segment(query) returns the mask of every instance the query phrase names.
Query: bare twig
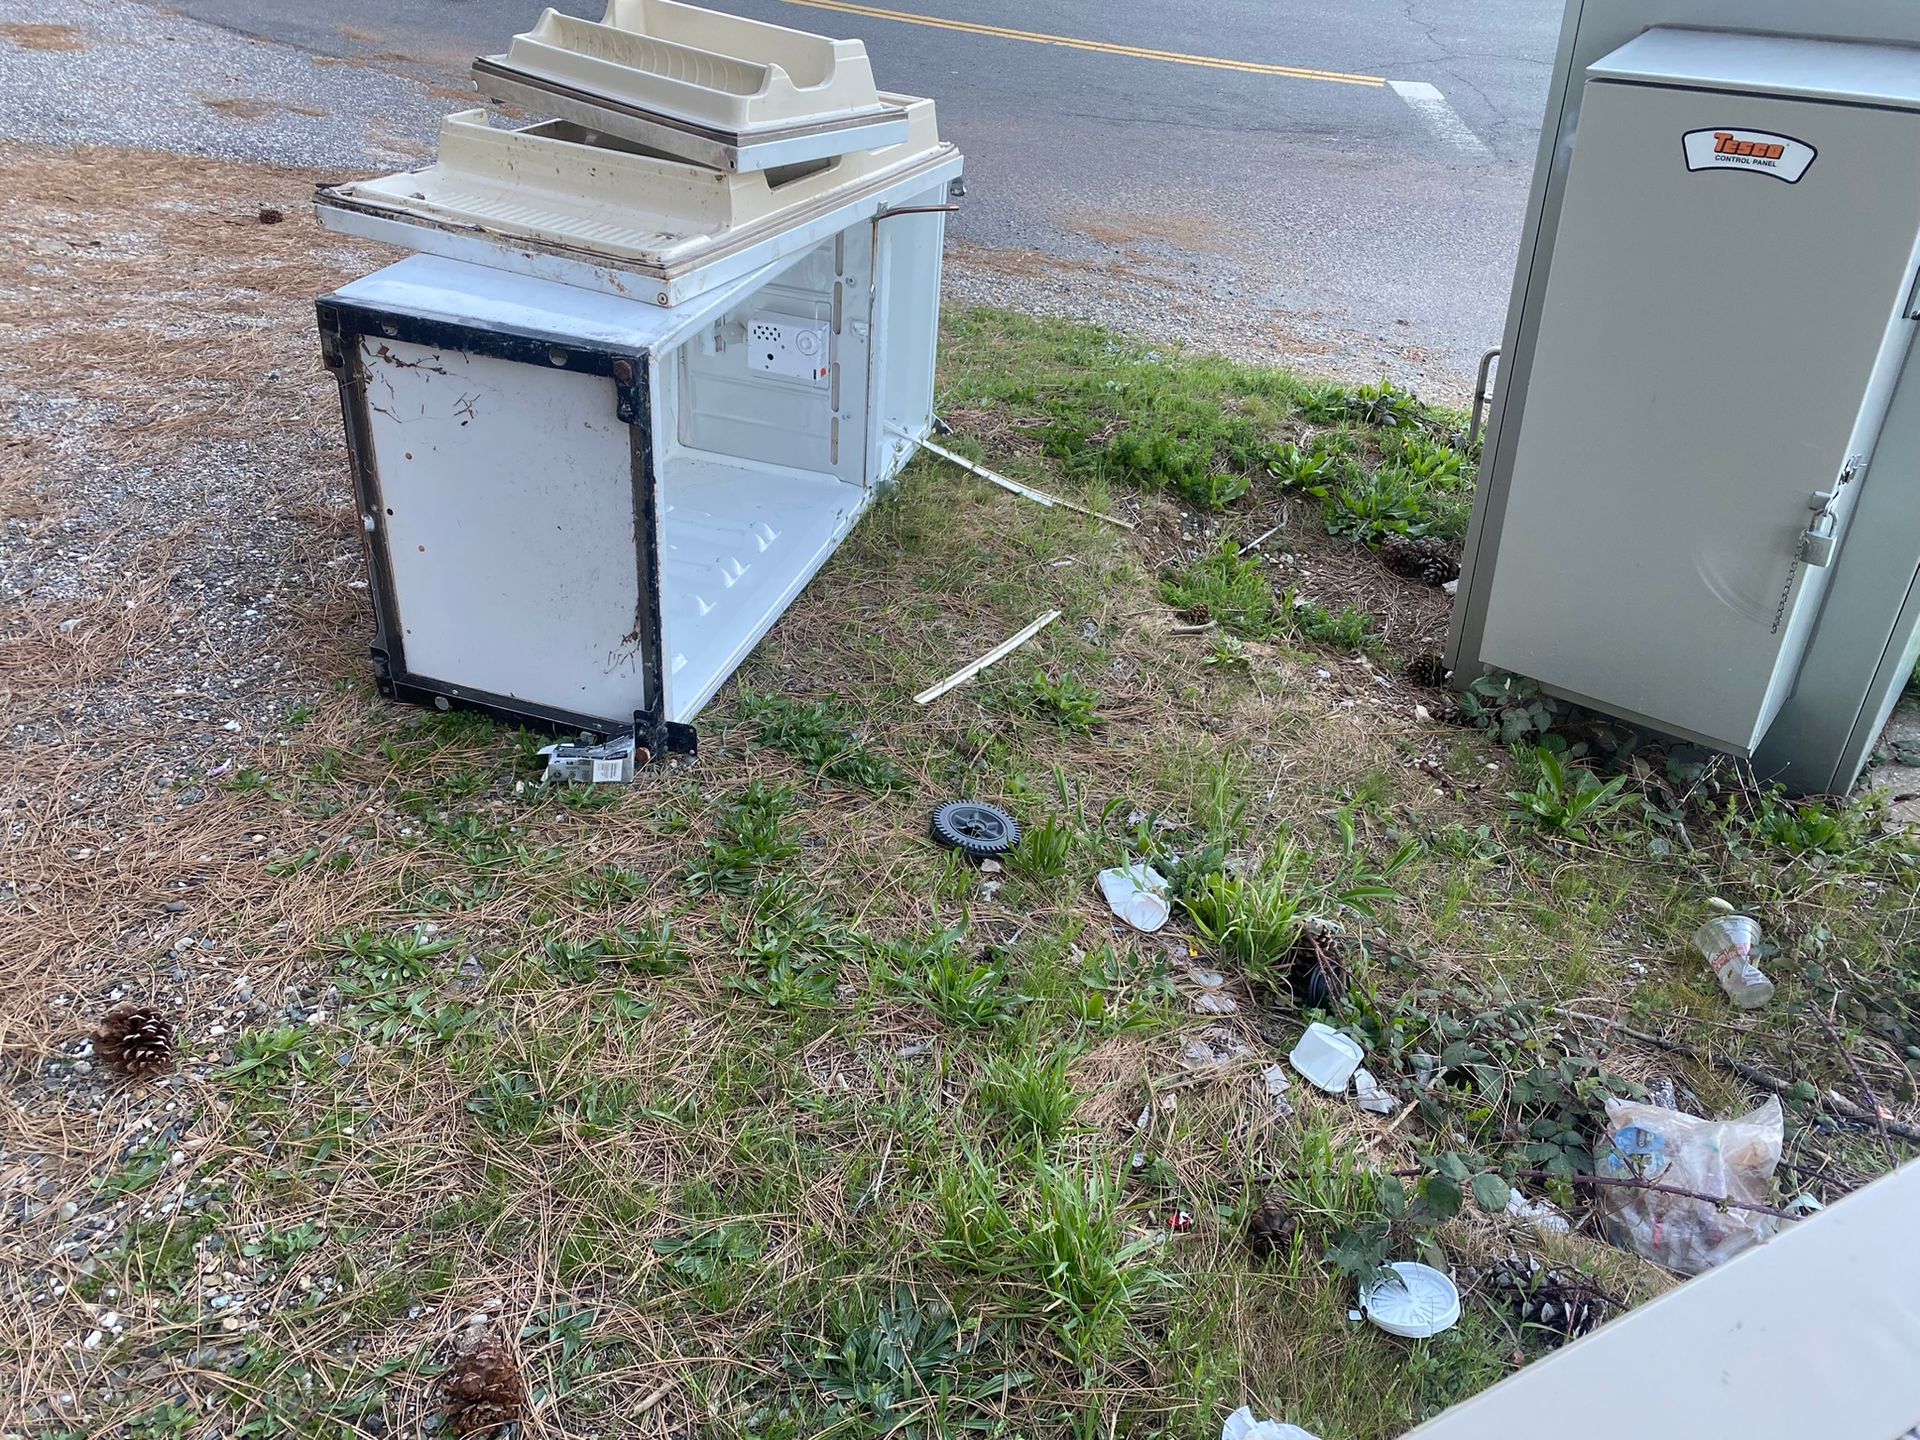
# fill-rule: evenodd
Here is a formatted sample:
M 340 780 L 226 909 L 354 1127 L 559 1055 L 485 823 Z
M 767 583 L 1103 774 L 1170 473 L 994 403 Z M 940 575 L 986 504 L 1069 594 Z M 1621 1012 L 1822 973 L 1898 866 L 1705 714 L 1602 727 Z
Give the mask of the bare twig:
M 1553 1007 L 1554 1011 L 1569 1018 L 1603 1026 L 1637 1041 L 1696 1062 L 1718 1064 L 1741 1078 L 1781 1096 L 1792 1093 L 1792 1083 L 1753 1063 L 1727 1056 L 1713 1056 L 1710 1060 L 1684 1044 L 1633 1028 L 1611 1018 L 1562 1007 Z M 1868 1111 L 1833 1090 L 1815 1097 L 1819 1105 L 1845 1118 L 1882 1127 L 1882 1133 L 1896 1136 L 1911 1143 L 1920 1144 L 1920 1128 Z
M 1626 1188 L 1661 1193 L 1700 1201 L 1725 1209 L 1739 1209 L 1786 1219 L 1799 1219 L 1801 1215 L 1791 1210 L 1762 1203 L 1741 1201 L 1704 1192 L 1634 1177 L 1612 1177 L 1589 1174 L 1564 1175 L 1538 1168 L 1498 1172 L 1505 1178 L 1559 1181 L 1581 1187 Z M 1410 1178 L 1430 1173 L 1425 1166 L 1392 1171 L 1397 1178 Z
M 1872 1087 L 1865 1077 L 1830 1015 L 1815 1010 L 1835 1049 L 1841 1056 L 1872 1110 L 1890 1166 L 1898 1168 L 1899 1157 L 1887 1129 L 1887 1115 Z
M 1545 1180 L 1563 1179 L 1574 1186 L 1626 1188 L 1649 1191 L 1702 1201 L 1723 1209 L 1738 1209 L 1786 1219 L 1802 1218 L 1796 1211 L 1757 1202 L 1747 1202 L 1635 1177 L 1611 1177 L 1588 1174 L 1561 1176 L 1545 1170 L 1524 1169 L 1510 1172 L 1514 1178 Z

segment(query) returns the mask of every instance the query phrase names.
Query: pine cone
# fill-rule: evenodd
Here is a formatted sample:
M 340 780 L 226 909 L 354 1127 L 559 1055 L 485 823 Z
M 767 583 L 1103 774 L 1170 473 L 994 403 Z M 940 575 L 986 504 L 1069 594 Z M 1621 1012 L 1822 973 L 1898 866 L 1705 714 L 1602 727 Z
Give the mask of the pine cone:
M 137 1077 L 171 1066 L 176 1056 L 177 1031 L 174 1023 L 152 1005 L 135 1001 L 123 1001 L 108 1011 L 91 1035 L 95 1056 L 123 1075 Z
M 454 1434 L 464 1436 L 484 1434 L 524 1417 L 527 1392 L 510 1344 L 499 1334 L 466 1335 L 456 1342 L 456 1356 L 442 1379 L 447 1421 Z
M 1480 1279 L 1492 1300 L 1508 1309 L 1522 1323 L 1545 1331 L 1555 1345 L 1577 1338 L 1602 1324 L 1621 1308 L 1619 1301 L 1606 1294 L 1590 1276 L 1543 1266 L 1536 1258 L 1513 1256 L 1492 1266 Z
M 1248 1218 L 1244 1240 L 1248 1248 L 1256 1257 L 1264 1259 L 1289 1254 L 1298 1225 L 1286 1203 L 1276 1196 L 1267 1196 Z
M 1449 672 L 1443 656 L 1431 653 L 1425 653 L 1414 657 L 1407 662 L 1405 674 L 1415 684 L 1433 688 L 1444 687 Z
M 1382 539 L 1379 549 L 1382 560 L 1395 573 L 1435 586 L 1442 585 L 1459 576 L 1459 563 L 1450 546 L 1435 537 L 1412 537 L 1390 534 Z

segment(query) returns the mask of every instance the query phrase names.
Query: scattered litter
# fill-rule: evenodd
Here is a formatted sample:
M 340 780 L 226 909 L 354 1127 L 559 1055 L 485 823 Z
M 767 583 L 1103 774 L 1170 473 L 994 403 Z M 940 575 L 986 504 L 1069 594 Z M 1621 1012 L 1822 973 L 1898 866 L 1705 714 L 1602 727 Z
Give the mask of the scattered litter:
M 1021 828 L 1013 816 L 996 806 L 977 801 L 953 801 L 941 805 L 932 814 L 929 827 L 933 838 L 943 846 L 961 851 L 971 857 L 984 860 L 1012 851 L 1020 842 Z
M 1222 1027 L 1210 1027 L 1186 1045 L 1182 1057 L 1188 1065 L 1198 1069 L 1225 1065 L 1251 1055 L 1253 1050 Z
M 1220 1440 L 1319 1440 L 1316 1436 L 1298 1426 L 1269 1419 L 1256 1419 L 1249 1407 L 1242 1407 L 1230 1415 L 1224 1423 Z
M 1170 1120 L 1177 1110 L 1177 1093 L 1167 1093 L 1157 1097 L 1144 1106 L 1135 1124 L 1136 1135 L 1147 1132 L 1153 1122 L 1156 1106 L 1161 1114 Z M 1143 1170 L 1149 1161 L 1145 1149 L 1136 1149 L 1131 1156 L 1131 1168 L 1136 1171 Z
M 1739 914 L 1718 914 L 1697 929 L 1693 937 L 1693 944 L 1709 962 L 1722 988 L 1738 1008 L 1755 1010 L 1767 1003 L 1774 994 L 1774 985 L 1752 961 L 1751 954 L 1760 937 L 1759 923 L 1751 917 Z
M 558 743 L 542 747 L 538 753 L 548 758 L 543 779 L 550 783 L 631 783 L 634 774 L 635 750 L 634 737 L 629 733 L 595 745 L 586 745 Z
M 1763 1204 L 1783 1148 L 1783 1114 L 1778 1098 L 1771 1096 L 1757 1109 L 1736 1119 L 1716 1123 L 1675 1110 L 1610 1098 L 1606 1103 L 1610 1134 L 1595 1147 L 1595 1175 L 1611 1179 L 1641 1179 L 1722 1199 Z M 1599 1188 L 1596 1207 L 1609 1240 L 1684 1275 L 1696 1275 L 1770 1238 L 1778 1228 L 1777 1218 L 1763 1213 L 1662 1192 L 1612 1185 Z
M 1192 1000 L 1191 1009 L 1195 1014 L 1226 1015 L 1238 1012 L 1238 1002 L 1223 989 L 1227 983 L 1227 977 L 1220 972 L 1197 968 L 1187 971 L 1189 980 L 1199 987 L 1200 993 Z
M 1137 528 L 1132 522 L 1097 511 L 1012 480 L 943 447 L 893 427 L 889 427 L 897 435 L 917 445 L 922 449 L 1004 489 L 1049 508 L 1059 507 L 1089 516 L 1128 530 Z
M 1446 582 L 1440 587 L 1445 594 L 1450 597 L 1456 597 L 1460 581 L 1456 578 Z
M 1169 1213 L 1167 1219 L 1167 1227 L 1170 1232 L 1177 1233 L 1183 1233 L 1191 1230 L 1194 1222 L 1191 1213 L 1183 1209 L 1179 1209 Z
M 1411 1052 L 1410 1057 L 1414 1070 L 1414 1079 L 1416 1087 L 1422 1090 L 1428 1089 L 1440 1077 L 1441 1069 L 1438 1057 L 1426 1052 Z
M 1362 1109 L 1378 1114 L 1387 1115 L 1394 1113 L 1399 1107 L 1399 1100 L 1380 1085 L 1373 1075 L 1363 1066 L 1354 1071 L 1352 1078 L 1356 1100 Z
M 1449 1329 L 1462 1317 L 1459 1291 L 1447 1274 L 1419 1262 L 1395 1262 L 1386 1267 L 1391 1272 L 1364 1288 L 1359 1296 L 1361 1309 L 1376 1327 L 1404 1338 L 1426 1338 Z
M 1294 1069 L 1318 1088 L 1330 1094 L 1344 1094 L 1364 1052 L 1358 1042 L 1325 1024 L 1317 1022 L 1308 1026 L 1288 1058 Z
M 1156 1101 L 1145 1105 L 1136 1121 L 1135 1131 L 1145 1131 L 1152 1121 L 1156 1105 L 1160 1113 L 1169 1117 L 1176 1113 L 1178 1099 L 1177 1094 L 1170 1093 L 1158 1096 Z
M 1823 1204 L 1810 1194 L 1803 1193 L 1787 1203 L 1785 1208 L 1800 1215 L 1808 1215 L 1826 1208 Z
M 1267 1066 L 1260 1078 L 1266 1095 L 1277 1113 L 1290 1116 L 1294 1113 L 1291 1103 L 1285 1098 L 1290 1087 L 1284 1068 L 1277 1064 Z
M 1098 874 L 1099 888 L 1114 914 L 1138 931 L 1150 934 L 1161 929 L 1169 919 L 1168 881 L 1152 866 L 1142 863 L 1131 863 L 1124 867 L 1105 869 Z
M 1505 1212 L 1513 1218 L 1531 1226 L 1538 1234 L 1567 1235 L 1571 1233 L 1571 1223 L 1566 1215 L 1549 1202 L 1529 1200 L 1517 1189 L 1511 1189 Z
M 924 705 L 938 698 L 999 661 L 1030 640 L 1044 628 L 1058 619 L 1061 613 L 1057 608 L 1047 612 L 1019 632 L 935 685 L 915 696 L 915 704 Z

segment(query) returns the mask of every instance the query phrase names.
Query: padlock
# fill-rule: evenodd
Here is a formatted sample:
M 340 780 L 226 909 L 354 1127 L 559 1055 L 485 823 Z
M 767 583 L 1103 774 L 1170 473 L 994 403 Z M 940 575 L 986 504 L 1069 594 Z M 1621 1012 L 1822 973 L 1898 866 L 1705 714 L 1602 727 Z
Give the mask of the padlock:
M 1828 515 L 1816 519 L 1815 524 L 1802 533 L 1801 559 L 1809 567 L 1825 568 L 1831 564 L 1837 544 L 1832 517 Z

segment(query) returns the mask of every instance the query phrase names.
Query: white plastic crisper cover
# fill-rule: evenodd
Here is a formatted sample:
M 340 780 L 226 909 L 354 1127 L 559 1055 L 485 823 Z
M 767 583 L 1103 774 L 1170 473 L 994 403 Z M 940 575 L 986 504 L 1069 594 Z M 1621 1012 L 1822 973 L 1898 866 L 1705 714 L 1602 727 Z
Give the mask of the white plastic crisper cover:
M 667 0 L 613 0 L 600 24 L 548 8 L 531 30 L 514 37 L 506 54 L 492 59 L 491 68 L 596 94 L 638 109 L 669 115 L 735 134 L 900 113 L 879 97 L 863 42 L 826 37 Z
M 906 144 L 847 156 L 789 178 L 776 171 L 726 173 L 647 153 L 643 148 L 589 133 L 567 121 L 549 121 L 518 129 L 492 128 L 483 109 L 457 112 L 443 119 L 437 160 L 421 170 L 330 186 L 315 197 L 323 224 L 351 231 L 335 215 L 355 212 L 534 244 L 620 262 L 646 271 L 665 272 L 701 264 L 705 255 L 779 230 L 791 221 L 857 200 L 913 175 L 959 161 L 952 147 L 938 140 L 932 101 L 906 100 L 914 137 Z

